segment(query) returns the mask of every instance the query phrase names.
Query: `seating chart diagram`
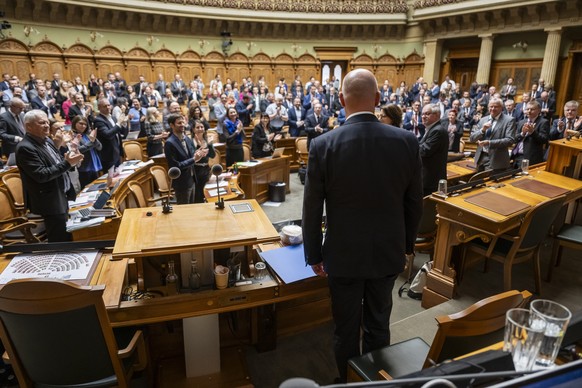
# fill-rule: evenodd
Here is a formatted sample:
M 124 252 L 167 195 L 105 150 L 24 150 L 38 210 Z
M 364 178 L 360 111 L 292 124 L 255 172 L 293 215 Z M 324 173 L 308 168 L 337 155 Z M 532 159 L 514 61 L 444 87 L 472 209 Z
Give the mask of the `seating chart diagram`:
M 74 252 L 48 252 L 16 255 L 0 276 L 0 284 L 5 284 L 14 279 L 35 278 L 48 278 L 66 280 L 86 280 L 92 273 L 100 253 L 99 251 L 78 251 Z

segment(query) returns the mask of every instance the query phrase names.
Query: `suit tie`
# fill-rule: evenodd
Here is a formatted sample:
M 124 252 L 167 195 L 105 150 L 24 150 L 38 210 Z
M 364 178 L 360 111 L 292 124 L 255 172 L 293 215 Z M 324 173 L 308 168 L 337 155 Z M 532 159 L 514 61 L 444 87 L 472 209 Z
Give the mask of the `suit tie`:
M 22 136 L 24 136 L 25 133 L 22 121 L 20 120 L 20 116 L 18 115 L 14 115 L 15 120 L 18 126 L 18 128 Z

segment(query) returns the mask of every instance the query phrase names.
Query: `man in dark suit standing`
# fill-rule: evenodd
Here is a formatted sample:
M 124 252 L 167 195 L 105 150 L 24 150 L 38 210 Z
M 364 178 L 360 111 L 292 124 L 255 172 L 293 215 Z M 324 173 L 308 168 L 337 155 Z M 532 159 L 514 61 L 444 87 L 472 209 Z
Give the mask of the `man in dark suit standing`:
M 17 145 L 23 139 L 25 134 L 24 119 L 24 115 L 23 111 L 25 107 L 25 103 L 19 98 L 15 97 L 10 100 L 9 105 L 6 111 L 0 115 L 0 138 L 2 142 L 2 154 L 7 157 L 12 153 L 14 153 Z
M 382 347 L 390 343 L 389 322 L 392 304 L 392 289 L 396 278 L 405 267 L 405 253 L 412 253 L 422 209 L 421 163 L 418 142 L 411 133 L 380 123 L 374 114 L 375 106 L 379 103 L 380 95 L 375 77 L 369 70 L 358 69 L 345 75 L 340 99 L 348 117 L 344 125 L 312 140 L 305 186 L 303 212 L 303 236 L 306 261 L 317 275 L 328 278 L 332 304 L 332 312 L 335 324 L 334 345 L 336 361 L 342 383 L 346 381 L 348 359 L 360 354 L 360 326 L 365 327 L 361 351 L 368 352 Z M 322 218 L 325 203 L 327 218 L 327 231 L 323 247 Z
M 98 103 L 99 114 L 94 120 L 94 127 L 97 131 L 97 139 L 102 143 L 102 149 L 100 154 L 103 171 L 107 172 L 113 167 L 119 166 L 121 162 L 121 156 L 123 155 L 122 140 L 127 134 L 128 130 L 127 120 L 122 123 L 116 123 L 114 118 L 111 115 L 112 106 L 107 98 L 101 98 Z
M 56 100 L 53 98 L 47 99 L 46 88 L 44 85 L 39 85 L 37 89 L 37 96 L 31 99 L 31 105 L 32 109 L 39 109 L 43 111 L 49 118 L 53 118 L 57 111 L 55 104 Z
M 487 169 L 491 169 L 495 172 L 502 172 L 510 167 L 510 158 L 508 150 L 511 145 L 513 145 L 515 137 L 515 121 L 513 117 L 503 114 L 503 103 L 500 98 L 492 97 L 489 102 L 489 115 L 482 118 L 472 132 L 470 136 L 470 141 L 478 144 L 474 159 L 479 171 L 483 171 Z
M 178 167 L 181 172 L 180 176 L 172 181 L 172 187 L 175 193 L 177 204 L 184 204 L 194 203 L 194 191 L 195 175 L 194 164 L 208 153 L 208 148 L 196 150 L 192 140 L 185 135 L 185 118 L 180 114 L 170 114 L 168 117 L 168 123 L 172 131 L 171 135 L 167 139 L 164 146 L 164 151 L 169 168 Z
M 540 104 L 542 117 L 548 120 L 551 120 L 553 116 L 556 111 L 556 104 L 555 100 L 550 99 L 548 91 L 542 91 L 540 98 L 536 101 Z
M 328 131 L 328 118 L 322 114 L 322 103 L 316 102 L 313 109 L 313 114 L 307 115 L 305 122 L 305 130 L 307 134 L 308 141 L 307 146 L 309 150 L 311 141 L 315 138 Z
M 437 191 L 439 179 L 446 179 L 446 168 L 449 144 L 448 132 L 447 128 L 443 127 L 440 120 L 441 114 L 441 110 L 438 104 L 428 104 L 423 109 L 422 114 L 425 125 L 425 133 L 420 142 L 420 153 L 422 161 L 423 191 L 424 196 L 429 195 L 433 192 Z
M 542 117 L 540 105 L 537 101 L 530 101 L 527 106 L 527 117 L 518 123 L 516 133 L 516 143 L 512 151 L 513 167 L 517 168 L 521 167 L 521 162 L 524 158 L 529 160 L 530 165 L 541 163 L 544 161 L 545 147 L 548 142 L 550 128 L 549 121 Z
M 405 113 L 403 124 L 403 128 L 413 133 L 418 140 L 421 140 L 425 133 L 425 126 L 422 119 L 420 108 L 421 102 L 415 101 L 412 106 L 412 110 Z
M 292 137 L 304 136 L 306 135 L 305 128 L 305 122 L 306 112 L 302 105 L 300 97 L 295 97 L 292 107 L 288 109 L 288 116 L 289 132 Z
M 326 101 L 327 109 L 328 112 L 336 118 L 339 114 L 340 109 L 342 108 L 341 103 L 339 100 L 339 96 L 334 87 L 330 87 L 329 93 L 325 96 Z
M 40 110 L 31 110 L 24 117 L 24 123 L 26 130 L 24 138 L 18 145 L 16 149 L 16 162 L 19 169 L 22 181 L 25 205 L 33 213 L 43 216 L 49 242 L 70 241 L 72 236 L 66 231 L 66 222 L 68 218 L 68 199 L 74 198 L 75 194 L 68 172 L 70 168 L 83 160 L 83 153 L 68 152 L 62 157 L 49 137 L 50 129 L 48 118 L 45 113 Z

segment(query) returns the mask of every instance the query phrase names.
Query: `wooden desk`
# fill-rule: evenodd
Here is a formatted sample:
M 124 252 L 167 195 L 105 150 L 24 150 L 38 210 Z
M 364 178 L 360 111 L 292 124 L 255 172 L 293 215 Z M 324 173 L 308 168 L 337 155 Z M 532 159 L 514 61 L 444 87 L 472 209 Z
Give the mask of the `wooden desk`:
M 546 171 L 576 178 L 579 178 L 582 168 L 582 139 L 573 139 L 571 140 L 561 139 L 559 140 L 551 141 L 546 167 Z
M 228 192 L 225 195 L 221 194 L 219 197 L 225 201 L 230 201 L 239 199 L 244 198 L 244 194 L 243 190 L 239 187 L 238 182 L 238 176 L 232 175 L 227 181 L 228 185 L 226 187 L 222 187 Z M 208 189 L 204 189 L 204 194 L 206 201 L 210 203 L 214 203 L 218 201 L 218 196 L 211 196 Z M 216 182 L 214 182 L 213 189 L 210 190 L 216 190 Z
M 149 171 L 152 163 L 145 163 L 127 176 L 118 179 L 114 178 L 113 182 L 117 186 L 109 199 L 108 206 L 116 209 L 120 216 L 126 208 L 136 206 L 128 186 L 129 181 L 135 181 L 139 183 L 146 197 L 149 198 L 153 196 L 153 180 Z M 111 240 L 116 238 L 121 221 L 121 216 L 106 219 L 104 223 L 90 227 L 79 229 L 72 232 L 73 241 Z M 102 183 L 106 183 L 106 179 L 98 179 L 87 186 L 89 187 L 93 184 Z
M 249 167 L 239 167 L 239 185 L 244 192 L 247 198 L 255 199 L 257 202 L 262 203 L 268 200 L 269 183 L 274 182 L 285 182 L 286 186 L 286 193 L 290 193 L 290 182 L 289 178 L 291 157 L 286 155 L 279 158 L 263 158 L 258 160 L 261 162 Z
M 458 184 L 460 180 L 467 182 L 471 176 L 477 173 L 477 168 L 472 168 L 469 166 L 474 166 L 474 162 L 473 158 L 466 158 L 458 161 L 447 163 L 447 179 L 449 186 Z
M 275 148 L 281 148 L 281 147 L 285 148 L 284 155 L 289 156 L 290 158 L 290 171 L 295 172 L 299 169 L 300 165 L 297 154 L 296 149 L 295 143 L 296 137 L 287 137 L 289 138 L 280 139 L 275 142 Z
M 503 182 L 505 186 L 496 189 L 494 193 L 516 199 L 529 205 L 530 207 L 507 216 L 496 213 L 465 201 L 467 197 L 487 190 L 491 192 L 492 188 L 480 188 L 458 196 L 444 199 L 433 196 L 432 199 L 437 203 L 438 225 L 434 256 L 434 265 L 427 277 L 427 282 L 423 293 L 422 306 L 427 308 L 440 304 L 454 297 L 456 282 L 456 271 L 450 266 L 454 247 L 480 237 L 487 239 L 501 234 L 519 226 L 523 215 L 533 207 L 550 198 L 509 185 L 515 179 L 510 179 Z M 566 195 L 566 202 L 570 202 L 582 197 L 582 181 L 539 170 L 532 170 L 530 176 L 517 178 L 521 179 L 535 179 L 542 182 L 571 190 Z

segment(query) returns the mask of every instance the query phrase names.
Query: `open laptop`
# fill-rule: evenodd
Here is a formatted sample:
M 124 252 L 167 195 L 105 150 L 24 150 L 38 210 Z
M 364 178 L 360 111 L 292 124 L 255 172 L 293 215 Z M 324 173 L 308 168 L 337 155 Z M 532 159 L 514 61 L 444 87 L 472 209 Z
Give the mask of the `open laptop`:
M 284 152 L 285 148 L 283 147 L 278 147 L 280 148 L 275 148 L 275 149 L 272 155 L 272 158 L 277 158 L 282 156 Z
M 132 131 L 128 133 L 126 139 L 129 140 L 137 140 L 139 135 L 140 131 Z
M 94 210 L 99 210 L 103 209 L 103 208 L 109 199 L 110 199 L 111 195 L 110 193 L 106 191 L 102 191 L 92 206 L 85 208 L 79 209 L 78 211 L 81 216 L 81 217 L 85 218 L 87 217 L 91 217 Z

